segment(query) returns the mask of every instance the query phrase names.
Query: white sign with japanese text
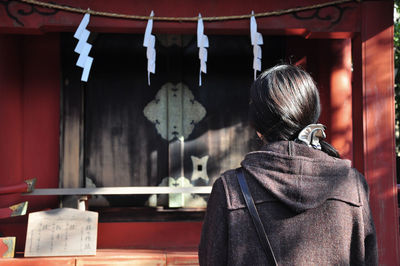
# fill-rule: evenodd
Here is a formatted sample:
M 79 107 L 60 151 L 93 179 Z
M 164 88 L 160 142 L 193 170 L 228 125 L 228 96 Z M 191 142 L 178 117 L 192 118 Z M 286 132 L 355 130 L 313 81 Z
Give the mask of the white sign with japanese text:
M 29 214 L 27 234 L 25 248 L 25 257 L 54 256 L 94 255 L 96 255 L 97 239 L 98 212 L 83 211 L 69 208 L 62 208 L 32 213 Z

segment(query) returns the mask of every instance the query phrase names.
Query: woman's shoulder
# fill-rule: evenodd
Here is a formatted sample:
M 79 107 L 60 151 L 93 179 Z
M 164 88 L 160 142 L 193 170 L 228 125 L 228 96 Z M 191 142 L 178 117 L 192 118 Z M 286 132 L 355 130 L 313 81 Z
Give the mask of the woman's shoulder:
M 239 168 L 235 169 L 232 169 L 225 172 L 218 178 L 216 182 L 219 189 L 224 191 L 225 196 L 227 204 L 227 208 L 230 210 L 234 210 L 244 208 L 246 208 L 246 204 L 244 199 L 242 193 L 237 177 L 237 171 L 244 168 Z M 266 193 L 265 188 L 263 188 L 255 178 L 253 178 L 246 173 L 245 172 L 244 176 L 248 185 L 249 189 L 256 204 L 268 201 L 276 201 L 270 193 Z
M 351 173 L 352 177 L 358 181 L 358 188 L 361 206 L 362 205 L 369 201 L 369 186 L 367 181 L 363 174 L 361 173 L 356 169 L 355 168 L 351 168 Z
M 241 197 L 240 193 L 241 193 L 239 185 L 237 180 L 236 173 L 236 169 L 231 169 L 221 174 L 221 176 L 214 182 L 213 186 L 212 193 L 217 194 L 223 194 L 225 198 L 227 207 L 229 209 L 236 209 L 241 207 L 245 207 L 244 203 L 242 203 Z

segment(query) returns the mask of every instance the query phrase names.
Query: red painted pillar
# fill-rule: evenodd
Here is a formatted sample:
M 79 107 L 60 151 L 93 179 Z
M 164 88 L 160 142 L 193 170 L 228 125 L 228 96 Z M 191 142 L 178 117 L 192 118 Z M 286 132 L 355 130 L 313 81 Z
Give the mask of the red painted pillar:
M 356 167 L 364 173 L 370 187 L 370 203 L 377 231 L 380 265 L 400 265 L 399 250 L 399 230 L 396 179 L 395 143 L 394 126 L 394 77 L 393 34 L 393 18 L 387 14 L 393 14 L 393 1 L 369 1 L 362 2 L 361 33 L 353 39 L 354 84 L 353 89 L 353 117 L 355 148 L 359 153 L 355 155 Z
M 330 48 L 332 59 L 330 75 L 330 123 L 331 144 L 340 152 L 342 158 L 353 160 L 353 136 L 352 113 L 352 87 L 351 80 L 352 76 L 351 47 L 351 39 L 346 39 L 344 40 L 332 40 L 331 43 Z

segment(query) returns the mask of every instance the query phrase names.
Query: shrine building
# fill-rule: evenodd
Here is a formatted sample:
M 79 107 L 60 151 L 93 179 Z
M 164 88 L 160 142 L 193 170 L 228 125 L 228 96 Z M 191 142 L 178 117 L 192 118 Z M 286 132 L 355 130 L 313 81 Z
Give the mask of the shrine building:
M 16 236 L 15 259 L 0 259 L 0 265 L 37 265 L 44 260 L 50 265 L 87 265 L 95 263 L 111 265 L 134 262 L 165 265 L 196 264 L 202 223 L 211 186 L 223 171 L 238 167 L 245 154 L 259 145 L 248 121 L 249 90 L 254 78 L 260 71 L 281 63 L 300 65 L 312 75 L 320 92 L 322 111 L 320 122 L 326 126 L 327 140 L 365 176 L 370 188 L 370 203 L 377 231 L 380 265 L 400 265 L 399 228 L 396 175 L 394 99 L 393 1 L 309 0 L 268 1 L 212 0 L 141 1 L 73 0 L 0 1 L 0 184 L 0 188 L 22 184 L 26 179 L 37 178 L 33 194 L 15 193 L 0 194 L 0 208 L 27 201 L 27 215 L 0 219 L 1 236 Z M 23 258 L 29 213 L 61 207 L 85 208 L 98 213 L 97 254 L 93 256 Z M 263 41 L 255 44 L 250 39 L 252 10 L 257 27 L 254 31 L 262 36 Z M 151 32 L 145 33 L 149 18 L 153 18 Z M 208 43 L 198 43 L 199 34 L 207 37 Z M 76 35 L 79 24 L 87 39 Z M 204 30 L 198 33 L 200 13 Z M 104 187 L 106 192 L 90 193 Z

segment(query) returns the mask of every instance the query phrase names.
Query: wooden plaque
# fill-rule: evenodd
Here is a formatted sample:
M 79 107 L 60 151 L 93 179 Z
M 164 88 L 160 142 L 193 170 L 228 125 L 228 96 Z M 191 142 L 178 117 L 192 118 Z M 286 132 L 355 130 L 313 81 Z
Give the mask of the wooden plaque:
M 25 248 L 25 257 L 56 256 L 96 255 L 98 214 L 97 212 L 84 211 L 68 208 L 61 208 L 48 211 L 29 213 L 27 234 Z

